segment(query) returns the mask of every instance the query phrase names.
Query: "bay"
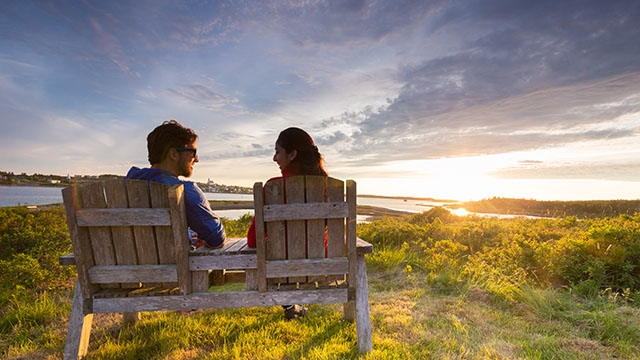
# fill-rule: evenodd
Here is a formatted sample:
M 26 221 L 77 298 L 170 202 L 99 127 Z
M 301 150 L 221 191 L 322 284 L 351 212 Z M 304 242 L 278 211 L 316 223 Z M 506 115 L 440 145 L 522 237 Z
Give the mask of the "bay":
M 0 185 L 0 207 L 34 205 L 45 205 L 61 203 L 63 202 L 61 193 L 62 187 L 33 186 L 8 186 Z M 450 203 L 435 202 L 424 200 L 393 198 L 358 197 L 358 204 L 379 207 L 394 210 L 404 211 L 414 213 L 419 213 L 427 211 L 436 206 L 445 206 Z M 247 201 L 253 201 L 253 195 L 249 194 L 223 193 L 210 193 L 208 191 L 205 195 L 208 200 Z M 225 217 L 229 219 L 238 219 L 243 215 L 248 213 L 253 214 L 253 210 L 247 209 L 245 210 L 215 210 L 216 214 L 221 217 Z M 519 215 L 482 214 L 469 212 L 464 209 L 449 209 L 453 214 L 462 216 L 472 214 L 482 216 L 504 218 L 515 217 Z M 358 216 L 358 221 L 366 221 L 366 217 Z

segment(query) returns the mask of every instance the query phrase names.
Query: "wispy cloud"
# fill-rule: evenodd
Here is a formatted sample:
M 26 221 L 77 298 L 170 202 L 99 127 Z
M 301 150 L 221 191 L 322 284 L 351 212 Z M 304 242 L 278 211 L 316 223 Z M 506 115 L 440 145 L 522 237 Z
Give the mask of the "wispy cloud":
M 530 164 L 521 164 L 521 166 L 502 169 L 489 172 L 493 177 L 504 179 L 589 179 L 602 180 L 629 181 L 636 182 L 640 181 L 640 161 L 608 161 L 606 162 L 564 163 L 546 164 L 542 163 Z
M 375 177 L 375 167 L 392 162 L 558 149 L 574 144 L 611 143 L 628 153 L 639 149 L 633 141 L 640 132 L 640 25 L 640 3 L 636 1 L 512 1 L 494 0 L 463 2 L 398 0 L 235 2 L 186 2 L 144 0 L 133 2 L 0 2 L 0 107 L 2 127 L 0 150 L 6 153 L 17 142 L 34 142 L 69 163 L 87 164 L 80 153 L 105 167 L 132 157 L 144 160 L 144 135 L 162 121 L 174 117 L 199 131 L 203 161 L 233 165 L 263 158 L 268 167 L 278 131 L 289 126 L 301 126 L 310 132 L 329 161 L 338 166 Z M 497 171 L 495 176 L 592 176 L 578 171 L 580 166 L 527 157 L 514 168 Z M 84 147 L 94 147 L 107 154 L 127 130 L 141 143 L 131 154 L 119 153 L 117 158 L 102 159 Z M 610 178 L 637 179 L 627 170 L 637 168 L 627 159 L 621 167 L 612 154 L 610 168 L 604 158 L 590 165 L 597 174 L 611 173 Z M 34 158 L 16 153 L 16 163 L 29 163 Z M 75 140 L 82 135 L 94 141 Z M 58 132 L 51 118 L 60 123 Z

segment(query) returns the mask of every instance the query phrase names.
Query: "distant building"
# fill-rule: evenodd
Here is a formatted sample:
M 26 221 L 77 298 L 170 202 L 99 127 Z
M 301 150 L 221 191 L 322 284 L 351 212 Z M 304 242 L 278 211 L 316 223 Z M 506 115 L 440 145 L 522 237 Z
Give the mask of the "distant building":
M 52 179 L 48 179 L 47 182 L 51 184 L 56 184 L 60 183 L 60 180 Z

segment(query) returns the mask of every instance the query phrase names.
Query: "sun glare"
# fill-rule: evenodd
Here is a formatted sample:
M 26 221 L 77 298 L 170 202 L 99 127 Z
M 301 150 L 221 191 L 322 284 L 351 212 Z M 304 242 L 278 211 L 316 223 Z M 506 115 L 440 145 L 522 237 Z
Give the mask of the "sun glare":
M 490 171 L 511 164 L 514 160 L 504 156 L 484 156 L 477 157 L 406 161 L 392 163 L 382 167 L 382 172 L 397 175 L 379 179 L 370 178 L 361 180 L 367 192 L 372 193 L 406 196 L 429 197 L 442 199 L 467 200 L 476 200 L 496 194 L 495 180 L 486 174 Z M 395 186 L 389 187 L 390 183 Z

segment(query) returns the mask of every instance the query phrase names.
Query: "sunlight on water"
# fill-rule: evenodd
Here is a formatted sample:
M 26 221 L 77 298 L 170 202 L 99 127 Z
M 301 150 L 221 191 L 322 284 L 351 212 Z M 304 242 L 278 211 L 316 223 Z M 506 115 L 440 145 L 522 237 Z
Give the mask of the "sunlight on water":
M 467 216 L 472 214 L 474 214 L 470 212 L 463 208 L 460 208 L 456 209 L 446 209 L 449 210 L 451 214 L 458 216 Z

